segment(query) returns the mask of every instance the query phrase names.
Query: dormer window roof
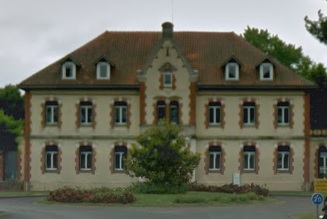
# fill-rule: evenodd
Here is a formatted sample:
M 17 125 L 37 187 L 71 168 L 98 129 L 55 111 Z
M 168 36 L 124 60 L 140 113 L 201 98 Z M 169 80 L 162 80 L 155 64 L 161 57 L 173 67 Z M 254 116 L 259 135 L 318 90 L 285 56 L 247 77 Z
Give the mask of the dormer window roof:
M 69 60 L 66 60 L 62 65 L 62 79 L 69 80 L 76 79 L 76 65 L 73 61 Z

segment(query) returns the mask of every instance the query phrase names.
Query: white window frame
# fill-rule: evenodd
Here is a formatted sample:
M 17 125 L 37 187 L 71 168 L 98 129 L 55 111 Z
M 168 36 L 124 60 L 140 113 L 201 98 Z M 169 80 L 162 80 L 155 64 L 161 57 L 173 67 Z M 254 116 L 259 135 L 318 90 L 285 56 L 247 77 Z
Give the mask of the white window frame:
M 221 151 L 210 151 L 209 149 L 209 171 L 220 171 L 221 169 Z M 210 167 L 211 159 L 213 159 L 213 167 Z M 219 159 L 218 165 L 220 166 L 218 168 L 216 165 L 216 160 Z
M 278 151 L 277 165 L 277 169 L 280 171 L 288 171 L 290 166 L 290 152 L 288 151 Z M 287 164 L 285 164 L 285 159 L 287 159 Z
M 227 63 L 225 67 L 225 79 L 228 80 L 239 80 L 239 64 L 235 62 L 230 62 L 232 63 Z M 234 67 L 235 69 L 235 76 L 233 77 L 231 77 L 230 72 L 231 74 L 230 70 L 231 72 Z
M 173 81 L 173 75 L 171 71 L 167 71 L 167 70 L 163 72 L 163 86 L 166 87 L 172 87 Z
M 327 174 L 327 152 L 320 152 L 319 155 L 319 159 L 323 159 L 322 166 L 319 164 L 319 174 L 317 175 L 321 175 L 322 174 L 326 176 Z
M 45 155 L 45 169 L 48 171 L 53 171 L 57 170 L 58 166 L 58 148 L 56 151 L 52 150 L 46 150 Z M 48 165 L 48 156 L 50 156 L 50 168 Z M 54 167 L 54 163 L 55 163 L 54 161 L 56 158 L 57 162 L 56 160 L 57 167 Z
M 120 125 L 125 125 L 127 122 L 127 102 L 126 105 L 116 105 L 114 106 L 115 114 L 115 124 Z M 118 122 L 117 120 L 118 118 Z
M 291 117 L 290 112 L 290 104 L 287 106 L 278 106 L 277 104 L 277 119 L 278 125 L 289 125 L 290 123 L 290 118 L 291 120 L 290 115 Z M 285 114 L 287 110 L 288 116 L 288 121 L 285 121 Z
M 110 67 L 109 63 L 105 62 L 98 62 L 97 65 L 97 79 L 101 80 L 105 80 L 110 79 Z M 106 68 L 106 75 L 104 78 L 101 74 L 101 70 L 103 66 L 104 67 Z
M 213 103 L 211 106 L 209 102 L 209 124 L 212 125 L 220 125 L 221 123 L 221 105 L 214 105 Z M 217 118 L 219 118 L 219 122 L 217 122 Z M 212 119 L 211 117 L 212 114 Z
M 58 109 L 58 104 L 50 103 L 46 103 L 45 106 L 45 120 L 47 125 L 54 125 L 58 124 L 58 119 L 59 114 Z
M 68 61 L 64 63 L 63 62 L 62 69 L 62 79 L 72 80 L 76 78 L 76 64 L 74 62 Z M 67 77 L 67 69 L 71 69 L 72 73 L 71 77 Z
M 121 151 L 115 151 L 115 170 L 120 171 L 124 170 L 124 164 L 123 159 L 124 161 L 125 152 Z M 117 167 L 116 163 L 117 165 L 117 158 L 118 156 L 119 166 Z
M 93 158 L 92 155 L 92 151 L 80 151 L 80 170 L 85 171 L 90 171 L 92 168 L 92 162 Z M 82 167 L 82 157 L 84 157 L 84 167 Z M 88 157 L 91 157 L 90 162 L 91 162 L 90 165 L 88 165 Z M 90 166 L 91 167 L 86 167 L 88 166 Z
M 256 160 L 256 152 L 254 151 L 243 151 L 243 170 L 248 171 L 253 171 L 255 170 Z M 253 163 L 250 162 L 254 161 L 253 162 Z M 247 165 L 244 164 L 246 163 Z
M 243 105 L 243 123 L 244 125 L 248 125 L 250 126 L 255 125 L 256 113 L 256 106 L 254 105 Z M 253 119 L 252 116 L 252 114 L 253 115 Z M 247 121 L 246 119 L 247 117 Z M 253 114 L 252 113 L 253 111 Z
M 265 81 L 273 80 L 273 65 L 270 63 L 261 63 L 260 68 L 260 80 L 267 80 Z M 264 77 L 265 70 L 268 68 L 269 70 L 269 77 L 267 78 L 268 77 Z
M 81 102 L 80 107 L 80 124 L 83 125 L 88 125 L 92 124 L 92 122 L 93 106 L 91 105 L 83 105 Z M 85 116 L 85 121 L 82 121 L 83 115 L 83 111 Z M 90 113 L 92 115 L 89 115 L 89 111 Z

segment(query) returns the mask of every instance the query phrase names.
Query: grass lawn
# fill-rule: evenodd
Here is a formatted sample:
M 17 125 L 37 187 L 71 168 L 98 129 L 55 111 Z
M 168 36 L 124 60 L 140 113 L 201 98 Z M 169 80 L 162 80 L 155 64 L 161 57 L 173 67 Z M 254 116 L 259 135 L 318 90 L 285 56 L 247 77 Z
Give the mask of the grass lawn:
M 135 206 L 209 206 L 207 205 L 216 206 L 218 205 L 245 204 L 262 203 L 267 202 L 271 202 L 274 200 L 271 198 L 267 198 L 255 195 L 254 193 L 244 194 L 234 194 L 220 193 L 198 192 L 188 192 L 184 194 L 159 194 L 161 195 L 153 194 L 135 194 L 137 201 L 128 205 Z
M 17 197 L 34 196 L 47 196 L 48 192 L 31 192 L 15 191 L 0 191 L 0 198 L 5 197 Z

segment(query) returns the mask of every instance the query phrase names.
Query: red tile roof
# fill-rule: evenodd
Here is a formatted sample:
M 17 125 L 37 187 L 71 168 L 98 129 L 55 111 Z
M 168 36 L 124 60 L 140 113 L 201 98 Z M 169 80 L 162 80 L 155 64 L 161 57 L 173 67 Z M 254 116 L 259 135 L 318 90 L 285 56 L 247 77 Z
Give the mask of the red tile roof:
M 139 69 L 143 69 L 154 50 L 161 43 L 162 36 L 161 32 L 112 32 L 106 31 L 91 41 L 82 46 L 56 62 L 37 72 L 19 84 L 19 87 L 23 89 L 44 88 L 111 88 L 123 86 L 138 87 L 137 72 Z M 198 86 L 207 86 L 221 88 L 227 87 L 238 88 L 246 87 L 253 88 L 294 88 L 299 89 L 313 87 L 314 84 L 303 78 L 276 60 L 268 56 L 250 44 L 241 37 L 232 32 L 173 32 L 173 42 L 193 69 L 197 69 L 199 73 Z M 222 66 L 232 57 L 234 57 L 241 62 L 240 75 L 240 80 L 236 81 L 228 81 L 224 80 L 224 74 Z M 257 66 L 261 62 L 268 58 L 273 61 L 275 68 L 274 81 L 260 81 Z M 109 60 L 113 67 L 110 80 L 96 80 L 96 61 L 104 57 Z M 68 57 L 78 64 L 76 76 L 76 80 L 62 80 L 61 69 L 61 65 Z

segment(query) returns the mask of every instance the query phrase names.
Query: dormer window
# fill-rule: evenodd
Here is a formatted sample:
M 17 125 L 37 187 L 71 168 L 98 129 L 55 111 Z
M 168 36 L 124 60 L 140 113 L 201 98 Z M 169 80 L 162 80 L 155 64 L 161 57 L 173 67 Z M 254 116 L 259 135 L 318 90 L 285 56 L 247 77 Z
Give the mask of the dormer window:
M 172 72 L 170 71 L 164 71 L 163 75 L 163 79 L 164 87 L 172 87 Z
M 235 62 L 230 62 L 225 65 L 225 79 L 228 80 L 239 80 L 239 64 Z
M 97 79 L 101 79 L 99 80 L 106 79 L 110 79 L 110 66 L 108 62 L 98 62 L 96 70 L 97 72 Z
M 74 62 L 69 61 L 64 63 L 63 62 L 62 69 L 62 79 L 75 79 L 76 77 L 76 66 Z
M 273 65 L 270 63 L 265 62 L 260 65 L 260 80 L 273 80 Z

